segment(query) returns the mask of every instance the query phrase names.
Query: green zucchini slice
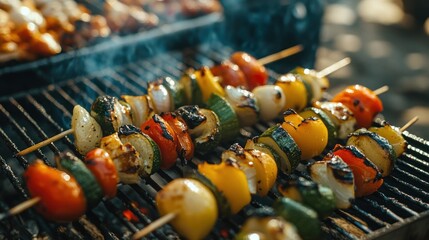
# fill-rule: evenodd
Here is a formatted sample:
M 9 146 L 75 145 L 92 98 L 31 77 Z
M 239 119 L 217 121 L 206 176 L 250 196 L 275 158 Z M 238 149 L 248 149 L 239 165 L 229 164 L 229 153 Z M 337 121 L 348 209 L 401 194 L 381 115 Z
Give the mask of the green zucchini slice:
M 235 139 L 239 134 L 240 127 L 238 119 L 234 109 L 228 102 L 225 98 L 217 94 L 212 94 L 207 102 L 207 107 L 216 113 L 220 121 L 220 125 L 221 139 L 222 142 L 229 142 Z
M 138 158 L 141 162 L 142 168 L 139 169 L 139 175 L 143 177 L 148 177 L 156 172 L 160 169 L 161 161 L 161 153 L 159 148 L 155 141 L 146 134 L 142 133 L 141 130 L 132 125 L 124 125 L 119 128 L 118 135 L 121 140 L 123 144 L 131 144 L 136 150 L 139 154 Z
M 201 106 L 204 104 L 203 99 L 202 92 L 198 83 L 196 77 L 194 73 L 194 69 L 189 69 L 185 72 L 184 72 L 179 82 L 180 82 L 183 87 L 186 98 L 186 104 L 193 104 Z
M 378 167 L 383 177 L 389 176 L 393 168 L 397 157 L 392 145 L 383 137 L 373 132 L 369 131 L 365 129 L 359 129 L 351 134 L 347 141 L 347 145 L 353 145 L 357 148 L 372 162 Z
M 286 197 L 290 198 L 296 201 L 300 202 L 316 211 L 321 218 L 326 217 L 332 213 L 335 209 L 335 200 L 333 192 L 330 188 L 320 185 L 312 181 L 307 180 L 301 177 L 297 178 L 298 179 L 288 181 L 278 184 L 278 189 L 279 193 Z
M 171 100 L 174 107 L 174 109 L 176 109 L 186 104 L 186 95 L 184 87 L 182 82 L 178 82 L 169 77 L 166 77 L 162 79 L 162 85 L 166 88 L 170 95 Z
M 264 144 L 268 146 L 272 149 L 279 155 L 281 159 L 281 163 L 279 169 L 287 173 L 291 173 L 298 165 L 300 161 L 301 151 L 289 133 L 282 128 L 280 124 L 277 124 L 269 128 L 258 137 L 255 138 L 255 142 Z
M 282 197 L 277 199 L 273 206 L 273 208 L 276 213 L 287 221 L 293 223 L 296 227 L 300 236 L 305 240 L 308 239 L 319 239 L 321 234 L 321 228 L 317 213 L 311 208 L 307 207 L 300 203 L 288 198 Z
M 89 208 L 96 206 L 102 198 L 103 194 L 102 190 L 95 177 L 91 172 L 80 159 L 68 152 L 61 155 L 56 158 L 58 168 L 68 173 L 74 177 L 81 187 L 84 192 L 87 202 Z M 61 194 L 60 192 L 57 194 Z

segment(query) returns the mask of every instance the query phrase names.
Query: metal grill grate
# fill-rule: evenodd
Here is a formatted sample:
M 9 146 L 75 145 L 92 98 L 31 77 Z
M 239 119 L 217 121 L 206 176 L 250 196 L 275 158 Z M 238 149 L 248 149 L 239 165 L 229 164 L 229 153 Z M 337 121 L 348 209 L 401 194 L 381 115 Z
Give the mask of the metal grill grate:
M 212 65 L 226 58 L 233 50 L 223 46 L 215 46 L 203 45 L 179 51 L 166 52 L 149 59 L 100 71 L 92 75 L 78 78 L 34 90 L 28 94 L 22 94 L 0 98 L 0 134 L 3 146 L 0 150 L 0 163 L 1 167 L 0 184 L 2 191 L 0 198 L 0 211 L 4 211 L 16 204 L 28 198 L 21 176 L 28 164 L 38 157 L 51 166 L 54 155 L 66 150 L 74 151 L 72 137 L 67 137 L 24 157 L 13 157 L 18 151 L 43 140 L 70 127 L 73 106 L 79 104 L 88 109 L 96 96 L 106 94 L 116 96 L 123 94 L 140 95 L 145 93 L 147 81 L 166 76 L 178 79 L 182 71 L 188 67 L 198 68 L 203 65 Z M 328 238 L 341 239 L 354 239 L 364 237 L 379 238 L 399 227 L 410 226 L 419 221 L 429 222 L 429 145 L 427 141 L 405 132 L 404 134 L 410 145 L 406 153 L 399 160 L 391 176 L 385 178 L 385 182 L 378 192 L 368 197 L 358 199 L 350 209 L 337 211 L 323 223 L 323 228 Z M 162 170 L 136 185 L 120 185 L 116 198 L 102 201 L 96 208 L 88 210 L 86 215 L 78 221 L 72 223 L 60 224 L 48 222 L 32 210 L 27 211 L 18 216 L 7 219 L 0 226 L 0 238 L 16 238 L 19 233 L 21 238 L 30 238 L 36 236 L 50 236 L 54 238 L 81 239 L 120 239 L 129 238 L 133 233 L 142 228 L 158 217 L 155 206 L 154 195 L 165 184 L 175 178 L 181 176 L 183 167 L 179 163 L 169 171 Z M 218 222 L 208 239 L 231 239 L 239 229 L 244 219 L 243 212 L 235 216 Z M 167 225 L 152 233 L 149 237 L 155 239 L 179 238 L 172 228 Z M 272 202 L 277 196 L 271 191 L 268 198 L 255 197 L 247 208 L 256 208 Z M 253 127 L 244 129 L 254 135 L 258 135 L 273 123 L 260 123 Z M 213 154 L 203 158 L 208 161 L 216 162 L 225 146 L 219 146 Z M 203 159 L 197 156 L 190 165 L 193 167 Z M 124 210 L 132 214 L 132 218 L 128 219 L 124 217 Z M 270 72 L 271 80 L 277 77 L 276 73 Z M 244 143 L 245 138 L 241 137 L 237 142 Z M 281 173 L 279 177 L 288 177 Z

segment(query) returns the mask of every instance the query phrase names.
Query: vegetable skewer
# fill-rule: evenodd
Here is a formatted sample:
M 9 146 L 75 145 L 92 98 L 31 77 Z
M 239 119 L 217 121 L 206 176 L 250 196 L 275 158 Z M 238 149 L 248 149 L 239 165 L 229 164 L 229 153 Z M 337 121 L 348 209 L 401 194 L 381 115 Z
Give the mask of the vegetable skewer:
M 17 153 L 16 156 L 23 156 L 36 150 L 47 145 L 60 139 L 70 134 L 75 134 L 76 129 L 72 128 L 71 128 L 51 137 L 40 142 Z M 302 45 L 298 45 L 291 47 L 281 51 L 257 60 L 259 64 L 264 65 L 281 59 L 293 55 L 302 51 Z
M 163 225 L 159 223 L 161 223 L 166 224 L 177 216 L 176 213 L 172 213 L 174 214 L 169 213 L 161 217 L 152 224 L 149 225 L 141 230 L 137 232 L 133 235 L 133 239 L 139 239 L 145 236 L 156 229 L 155 225 L 156 226 L 159 227 Z M 416 121 L 417 117 L 415 117 L 412 119 L 404 125 L 405 126 L 400 129 L 403 129 L 412 125 Z
M 144 232 L 138 232 L 134 235 L 134 239 L 140 238 L 154 230 L 158 227 L 163 225 L 163 224 L 167 223 L 176 217 L 177 213 L 172 213 L 168 214 L 154 222 L 150 225 L 142 230 Z M 9 212 L 2 214 L 3 216 L 0 217 L 0 219 L 2 219 L 8 216 L 12 215 L 17 214 L 34 205 L 40 201 L 40 198 L 36 197 L 35 197 L 20 204 L 11 209 Z M 401 126 L 401 131 L 403 131 L 417 121 L 418 117 L 414 117 L 402 127 Z

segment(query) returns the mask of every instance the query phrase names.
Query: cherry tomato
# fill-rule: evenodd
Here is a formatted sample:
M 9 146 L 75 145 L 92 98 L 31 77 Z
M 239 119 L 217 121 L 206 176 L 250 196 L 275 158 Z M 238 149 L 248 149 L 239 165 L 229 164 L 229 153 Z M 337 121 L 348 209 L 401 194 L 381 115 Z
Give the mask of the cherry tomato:
M 116 196 L 118 179 L 118 174 L 114 163 L 109 154 L 103 149 L 99 148 L 95 148 L 86 154 L 84 161 L 86 166 L 92 173 L 101 187 L 105 196 L 109 198 L 112 198 Z
M 159 147 L 161 151 L 162 160 L 161 167 L 163 169 L 168 169 L 174 165 L 178 157 L 177 150 L 176 152 L 178 141 L 177 136 L 172 127 L 159 115 L 155 114 L 149 119 L 141 125 L 141 130 L 152 138 L 156 142 Z
M 333 97 L 332 102 L 340 102 L 347 106 L 353 113 L 356 119 L 358 127 L 363 128 L 369 128 L 372 124 L 374 117 L 383 110 L 383 106 L 381 101 L 374 92 L 367 88 L 363 86 L 359 85 L 354 85 L 348 87 Z
M 174 113 L 168 112 L 164 113 L 162 113 L 161 116 L 172 128 L 176 134 L 178 141 L 177 148 L 176 150 L 178 154 L 181 159 L 190 160 L 191 160 L 194 154 L 194 144 L 192 139 L 188 131 L 188 128 L 186 124 L 182 118 Z
M 244 74 L 246 78 L 247 83 L 249 90 L 253 90 L 256 86 L 266 85 L 268 78 L 268 74 L 264 66 L 258 63 L 258 62 L 255 58 L 248 54 L 243 52 L 236 52 L 230 56 L 230 61 L 238 65 L 241 70 Z
M 359 151 L 356 147 L 352 146 L 342 146 L 337 144 L 333 150 L 332 154 L 341 157 L 347 164 L 353 172 L 356 189 L 355 194 L 358 197 L 365 196 L 373 193 L 379 189 L 383 182 L 382 176 L 378 169 L 376 165 L 374 164 Z
M 55 221 L 65 222 L 66 221 L 74 221 L 84 214 L 86 210 L 86 200 L 82 189 L 77 182 L 75 178 L 64 172 L 46 165 L 41 160 L 37 160 L 28 167 L 24 174 L 24 178 L 26 182 L 29 192 L 32 197 L 38 197 L 42 200 L 36 205 L 36 210 L 47 219 Z
M 229 61 L 225 61 L 220 64 L 212 67 L 210 69 L 213 75 L 221 78 L 220 83 L 223 87 L 230 85 L 235 87 L 242 86 L 247 89 L 248 87 L 245 75 L 244 74 L 239 67 L 239 66 Z

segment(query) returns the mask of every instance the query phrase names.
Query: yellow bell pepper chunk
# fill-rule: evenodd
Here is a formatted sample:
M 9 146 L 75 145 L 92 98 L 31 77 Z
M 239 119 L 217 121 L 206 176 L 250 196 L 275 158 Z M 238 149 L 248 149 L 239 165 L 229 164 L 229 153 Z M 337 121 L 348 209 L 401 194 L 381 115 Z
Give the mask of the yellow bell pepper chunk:
M 198 165 L 198 171 L 206 177 L 224 194 L 230 205 L 232 213 L 235 214 L 239 212 L 245 205 L 249 204 L 251 200 L 251 196 L 245 174 L 239 169 L 235 162 L 231 161 L 225 161 L 218 164 L 210 164 L 205 162 Z
M 301 160 L 308 160 L 312 158 L 321 154 L 327 145 L 328 139 L 328 131 L 326 127 L 322 121 L 318 118 L 314 117 L 307 118 L 305 119 L 303 118 L 293 110 L 289 110 L 285 112 L 284 121 L 281 126 L 290 134 L 298 146 L 301 150 Z
M 297 111 L 300 111 L 306 107 L 308 102 L 308 93 L 306 88 L 303 82 L 292 74 L 287 74 L 282 76 L 276 80 L 275 85 L 280 87 L 283 91 L 286 97 L 286 101 L 282 111 L 284 111 L 291 108 Z
M 210 70 L 206 65 L 199 70 L 195 71 L 195 75 L 203 97 L 203 101 L 206 102 L 213 93 L 215 93 L 221 96 L 225 96 L 225 92 L 223 88 L 214 76 Z

